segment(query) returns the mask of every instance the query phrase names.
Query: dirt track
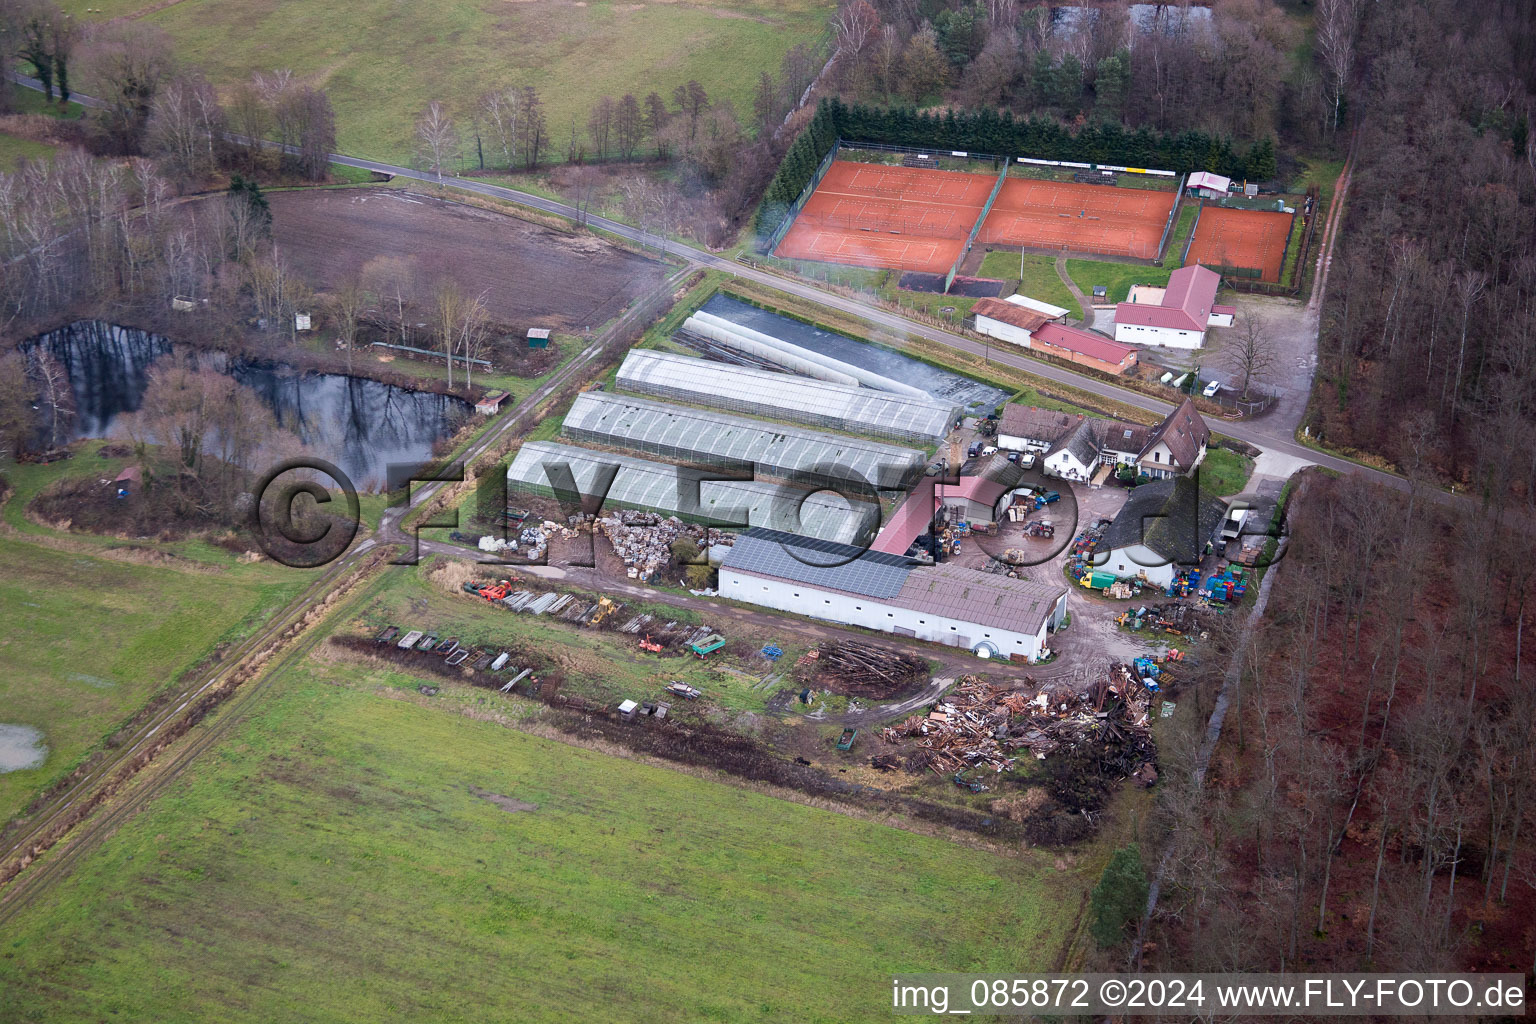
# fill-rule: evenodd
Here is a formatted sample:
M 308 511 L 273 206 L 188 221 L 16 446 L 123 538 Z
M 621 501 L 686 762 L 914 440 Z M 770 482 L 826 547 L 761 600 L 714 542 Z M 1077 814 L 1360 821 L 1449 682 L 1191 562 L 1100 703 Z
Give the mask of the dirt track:
M 300 274 L 317 289 L 330 288 L 379 255 L 413 259 L 416 281 L 411 293 L 420 307 L 429 304 L 433 282 L 451 276 L 471 295 L 483 294 L 493 316 L 517 332 L 536 325 L 572 332 L 598 327 L 661 280 L 662 266 L 588 234 L 570 235 L 520 219 L 393 188 L 279 192 L 269 196 L 275 241 Z

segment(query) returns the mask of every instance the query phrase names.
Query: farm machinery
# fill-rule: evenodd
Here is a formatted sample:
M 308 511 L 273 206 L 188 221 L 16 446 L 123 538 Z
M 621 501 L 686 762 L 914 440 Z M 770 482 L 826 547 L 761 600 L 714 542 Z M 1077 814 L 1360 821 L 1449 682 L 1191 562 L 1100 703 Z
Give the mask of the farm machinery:
M 689 645 L 692 652 L 698 657 L 702 659 L 724 647 L 727 641 L 725 637 L 717 633 L 713 633 L 696 642 Z
M 664 646 L 660 643 L 652 640 L 650 634 L 647 633 L 639 642 L 640 649 L 651 653 L 661 654 L 664 650 Z

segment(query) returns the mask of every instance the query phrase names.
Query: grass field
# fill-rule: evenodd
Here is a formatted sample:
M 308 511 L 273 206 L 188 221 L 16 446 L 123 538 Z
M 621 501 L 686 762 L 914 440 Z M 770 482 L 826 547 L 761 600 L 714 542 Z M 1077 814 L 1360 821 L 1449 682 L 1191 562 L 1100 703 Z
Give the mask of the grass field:
M 42 159 L 51 157 L 55 150 L 54 146 L 11 135 L 0 133 L 0 172 L 9 172 L 15 170 L 19 162 L 24 159 Z
M 50 751 L 38 768 L 0 774 L 0 823 L 15 815 L 38 791 L 63 774 L 151 698 L 223 642 L 233 642 L 258 629 L 270 613 L 293 597 L 307 580 L 303 573 L 267 563 L 239 565 L 231 553 L 198 540 L 162 545 L 131 545 L 108 538 L 69 536 L 70 550 L 57 550 L 28 542 L 26 538 L 51 532 L 25 519 L 25 504 L 44 484 L 64 476 L 100 474 L 109 478 L 126 462 L 96 458 L 93 443 L 71 460 L 46 466 L 10 466 L 6 473 L 15 490 L 3 509 L 10 536 L 0 538 L 0 608 L 5 610 L 6 631 L 0 642 L 0 721 L 39 728 Z
M 351 154 L 408 163 L 415 118 L 431 99 L 440 100 L 465 123 L 479 94 L 496 85 L 536 84 L 546 105 L 550 156 L 563 152 L 573 119 L 582 133 L 592 104 L 600 96 L 657 91 L 670 102 L 673 87 L 697 78 L 715 101 L 730 100 L 742 116 L 751 114 L 753 86 L 760 71 L 776 71 L 783 54 L 797 43 L 817 41 L 834 6 L 818 0 L 722 3 L 706 7 L 672 2 L 641 3 L 478 0 L 401 4 L 391 0 L 364 0 L 340 6 L 321 0 L 183 0 L 179 3 L 146 5 L 135 0 L 65 0 L 64 8 L 82 17 L 107 18 L 146 11 L 142 18 L 171 33 L 180 62 L 199 66 L 219 84 L 230 84 L 256 72 L 284 68 L 327 89 L 336 109 L 340 149 Z M 470 138 L 464 152 L 475 152 Z
M 887 1019 L 891 971 L 1050 969 L 1089 883 L 1077 871 L 1058 872 L 1045 852 L 1008 858 L 542 738 L 458 713 L 451 703 L 417 697 L 410 679 L 346 664 L 311 663 L 278 680 L 260 708 L 156 801 L 89 855 L 49 898 L 24 909 L 0 941 L 0 985 L 7 993 L 9 1020 L 233 1021 L 851 1021 Z M 515 720 L 528 711 L 516 698 L 482 709 Z
M 1199 466 L 1201 488 L 1208 493 L 1220 496 L 1229 496 L 1239 493 L 1243 490 L 1252 471 L 1254 460 L 1237 452 L 1212 446 L 1208 448 L 1207 455 Z
M 978 276 L 1019 282 L 1017 291 L 1027 296 L 1069 309 L 1071 318 L 1079 320 L 1083 319 L 1083 311 L 1057 273 L 1054 258 L 1036 254 L 1023 255 L 1023 276 L 1020 280 L 1020 254 L 1001 251 L 987 253 L 982 262 Z
M 1109 302 L 1125 301 L 1132 285 L 1139 284 L 1161 287 L 1166 285 L 1174 266 L 1159 267 L 1091 260 L 1067 260 L 1067 269 L 1070 276 L 1084 294 L 1091 297 L 1093 288 L 1100 285 L 1107 286 Z

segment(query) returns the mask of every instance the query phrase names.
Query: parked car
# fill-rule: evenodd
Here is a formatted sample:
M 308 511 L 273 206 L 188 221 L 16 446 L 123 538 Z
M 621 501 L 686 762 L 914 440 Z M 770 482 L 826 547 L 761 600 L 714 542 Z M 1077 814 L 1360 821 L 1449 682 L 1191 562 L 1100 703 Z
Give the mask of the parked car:
M 980 455 L 984 446 L 981 441 L 973 442 L 968 451 L 968 457 L 975 458 Z
M 990 456 L 996 453 L 999 449 L 995 446 L 987 446 L 983 448 L 981 455 L 986 456 Z
M 1220 382 L 1212 379 L 1203 390 L 1204 397 L 1210 398 L 1214 398 L 1221 388 Z

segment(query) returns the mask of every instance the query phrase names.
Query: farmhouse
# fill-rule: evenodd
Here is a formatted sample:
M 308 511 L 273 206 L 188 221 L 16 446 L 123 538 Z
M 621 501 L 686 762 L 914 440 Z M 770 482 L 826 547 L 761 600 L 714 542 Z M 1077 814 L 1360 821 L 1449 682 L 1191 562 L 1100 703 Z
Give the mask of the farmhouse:
M 1009 450 L 1046 452 L 1075 429 L 1083 419 L 1082 415 L 1013 404 L 1004 407 L 999 423 L 997 439 L 998 447 Z
M 1046 649 L 1048 635 L 1065 620 L 1067 588 L 1063 585 L 1042 585 L 949 565 L 920 566 L 909 558 L 762 529 L 753 529 L 741 534 L 721 565 L 719 589 L 722 596 L 778 610 L 969 649 L 978 653 L 1037 661 Z
M 1100 449 L 1099 461 L 1106 465 L 1135 465 L 1147 447 L 1153 429 L 1143 425 L 1117 421 L 1110 421 L 1105 424 Z
M 1225 504 L 1218 498 L 1202 493 L 1196 480 L 1182 477 L 1145 484 L 1134 489 L 1124 506 L 1094 546 L 1090 562 L 1096 568 L 1123 578 L 1144 575 L 1153 584 L 1165 587 L 1171 583 L 1178 568 L 1196 565 L 1206 552 L 1225 515 Z
M 1205 457 L 1210 436 L 1209 428 L 1194 406 L 1192 399 L 1187 398 L 1154 429 L 1136 460 L 1138 469 L 1154 479 L 1189 475 Z
M 1049 449 L 1043 460 L 1043 469 L 1047 474 L 1075 481 L 1087 481 L 1098 462 L 1103 421 L 1095 419 L 1083 419 L 1074 429 Z
M 1005 499 L 1023 476 L 1023 470 L 1016 464 L 994 456 L 982 474 L 953 478 L 923 477 L 882 529 L 871 546 L 874 551 L 898 555 L 908 553 L 917 539 L 931 528 L 936 513 L 943 507 L 957 509 L 963 521 L 974 522 L 997 522 Z
M 1215 305 L 1221 277 L 1210 269 L 1196 265 L 1173 270 L 1166 289 L 1139 288 L 1134 291 L 1131 300 L 1116 305 L 1114 339 L 1119 342 L 1187 349 L 1195 349 L 1203 346 L 1207 329 L 1212 326 L 1230 326 L 1236 310 L 1232 307 Z

